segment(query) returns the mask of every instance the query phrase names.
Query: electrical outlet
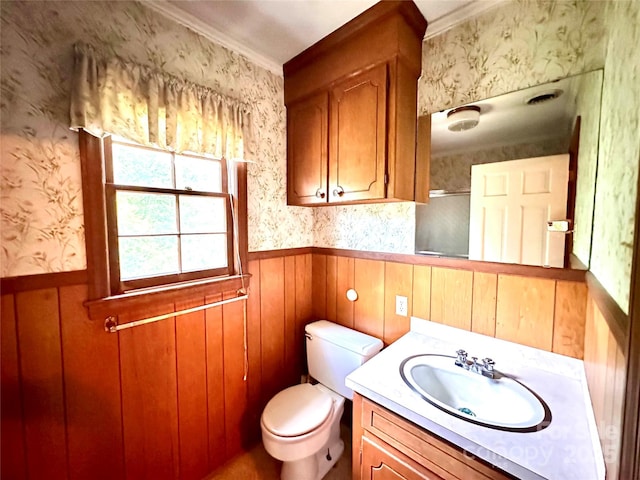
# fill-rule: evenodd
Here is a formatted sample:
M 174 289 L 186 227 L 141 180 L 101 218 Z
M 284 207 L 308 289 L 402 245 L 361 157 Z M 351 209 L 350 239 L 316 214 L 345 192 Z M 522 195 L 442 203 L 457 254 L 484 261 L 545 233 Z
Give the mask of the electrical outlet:
M 408 316 L 408 298 L 404 296 L 402 296 L 396 295 L 396 315 L 403 316 Z

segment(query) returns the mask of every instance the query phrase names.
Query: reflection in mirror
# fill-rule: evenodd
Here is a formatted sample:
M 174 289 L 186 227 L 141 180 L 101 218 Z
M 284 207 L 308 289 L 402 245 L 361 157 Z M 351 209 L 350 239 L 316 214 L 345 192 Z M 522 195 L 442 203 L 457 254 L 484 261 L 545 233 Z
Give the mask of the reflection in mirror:
M 422 145 L 430 143 L 430 155 L 419 156 L 419 162 L 429 162 L 428 166 L 417 164 L 417 172 L 428 172 L 428 179 L 418 178 L 417 185 L 427 185 L 428 203 L 416 205 L 416 253 L 421 254 L 568 268 L 570 253 L 585 266 L 589 264 L 598 146 L 602 69 L 463 106 L 432 114 L 429 122 L 422 116 L 418 124 L 432 125 L 420 134 L 430 136 Z M 566 220 L 570 223 L 548 225 L 549 221 Z

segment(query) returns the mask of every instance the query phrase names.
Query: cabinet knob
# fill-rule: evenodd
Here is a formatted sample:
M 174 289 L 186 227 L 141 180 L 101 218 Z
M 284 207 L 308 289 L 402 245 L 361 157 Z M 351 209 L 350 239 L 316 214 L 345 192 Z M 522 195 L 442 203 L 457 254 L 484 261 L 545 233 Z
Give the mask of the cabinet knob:
M 318 198 L 325 198 L 325 192 L 323 191 L 320 188 L 316 190 L 315 196 Z
M 336 186 L 338 187 L 333 190 L 333 196 L 335 196 L 342 197 L 344 194 L 344 189 L 340 186 Z

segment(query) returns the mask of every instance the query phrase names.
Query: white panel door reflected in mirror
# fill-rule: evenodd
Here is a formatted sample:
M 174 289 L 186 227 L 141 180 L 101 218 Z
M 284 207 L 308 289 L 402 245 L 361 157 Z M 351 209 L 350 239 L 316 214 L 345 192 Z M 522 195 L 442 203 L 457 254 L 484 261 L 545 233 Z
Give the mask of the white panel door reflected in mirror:
M 567 191 L 569 171 L 569 154 L 475 165 L 471 167 L 471 183 L 469 237 L 469 259 L 562 268 L 564 263 L 565 243 L 566 232 L 549 231 L 547 225 L 549 221 L 565 218 L 567 207 Z

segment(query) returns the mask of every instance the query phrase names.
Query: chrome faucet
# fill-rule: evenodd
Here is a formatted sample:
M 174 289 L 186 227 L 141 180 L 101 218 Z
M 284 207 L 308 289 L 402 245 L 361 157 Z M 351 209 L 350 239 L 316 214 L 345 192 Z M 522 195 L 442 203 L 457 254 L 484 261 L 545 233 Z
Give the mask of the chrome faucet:
M 455 365 L 472 372 L 477 373 L 489 378 L 496 378 L 496 373 L 494 369 L 495 363 L 491 358 L 485 358 L 481 360 L 482 364 L 478 362 L 478 357 L 471 357 L 471 361 L 467 359 L 468 355 L 465 350 L 460 349 L 456 351 L 457 357 L 455 361 Z

